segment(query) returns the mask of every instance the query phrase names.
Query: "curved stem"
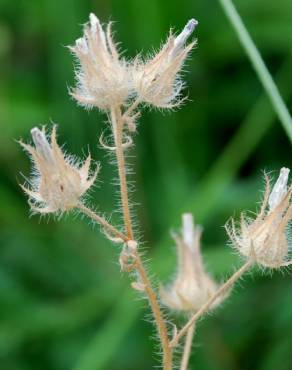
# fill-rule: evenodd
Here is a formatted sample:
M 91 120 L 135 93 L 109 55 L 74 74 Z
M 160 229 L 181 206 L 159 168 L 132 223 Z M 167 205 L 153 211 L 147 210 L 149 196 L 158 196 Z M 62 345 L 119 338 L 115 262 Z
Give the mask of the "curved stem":
M 129 241 L 129 238 L 125 235 L 119 231 L 101 216 L 97 214 L 93 211 L 84 205 L 80 203 L 76 208 L 78 209 L 87 216 L 95 222 L 99 224 L 103 227 L 109 232 L 116 237 L 124 241 L 125 242 Z
M 119 177 L 120 185 L 120 191 L 124 222 L 125 229 L 128 239 L 133 240 L 133 232 L 129 204 L 127 184 L 126 175 L 126 171 L 124 154 L 124 150 L 122 145 L 123 127 L 123 123 L 121 117 L 121 112 L 120 108 L 111 108 L 111 121 L 112 125 L 115 144 L 116 156 L 117 160 Z
M 193 323 L 189 328 L 187 332 L 186 337 L 183 354 L 181 363 L 180 370 L 187 370 L 190 356 L 192 347 L 193 338 L 195 331 L 195 323 Z
M 171 347 L 176 347 L 180 339 L 186 334 L 188 330 L 201 316 L 205 314 L 216 300 L 219 297 L 223 294 L 251 267 L 254 262 L 251 258 L 247 262 L 242 265 L 242 267 L 233 274 L 217 291 L 191 318 L 179 332 L 175 336 L 171 342 Z

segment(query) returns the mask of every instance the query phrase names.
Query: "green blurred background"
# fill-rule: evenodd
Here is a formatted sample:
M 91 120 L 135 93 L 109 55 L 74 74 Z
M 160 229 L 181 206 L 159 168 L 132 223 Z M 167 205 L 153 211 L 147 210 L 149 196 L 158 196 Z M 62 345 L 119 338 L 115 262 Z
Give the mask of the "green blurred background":
M 146 303 L 128 288 L 128 278 L 119 272 L 117 247 L 110 244 L 100 234 L 99 229 L 80 217 L 68 216 L 59 221 L 51 217 L 29 216 L 28 205 L 18 185 L 22 180 L 21 172 L 28 175 L 31 164 L 14 139 L 29 139 L 29 131 L 34 125 L 55 122 L 59 123 L 59 142 L 65 142 L 69 152 L 85 156 L 89 148 L 94 158 L 102 162 L 99 185 L 92 194 L 91 202 L 107 213 L 116 210 L 115 170 L 108 162 L 108 156 L 97 146 L 99 136 L 106 126 L 105 117 L 96 111 L 87 112 L 76 105 L 68 96 L 68 87 L 73 84 L 72 58 L 65 47 L 81 35 L 82 24 L 87 21 L 89 12 L 94 11 L 102 21 L 115 20 L 116 37 L 129 57 L 141 50 L 146 53 L 158 47 L 172 25 L 180 30 L 188 19 L 194 17 L 201 22 L 196 32 L 200 43 L 188 63 L 186 78 L 190 101 L 174 114 L 146 111 L 141 120 L 135 148 L 130 158 L 136 177 L 136 190 L 131 196 L 137 204 L 136 217 L 151 263 L 151 271 L 161 281 L 167 281 L 174 273 L 175 249 L 169 234 L 170 228 L 178 228 L 182 211 L 192 211 L 197 221 L 204 225 L 203 249 L 209 271 L 221 281 L 241 263 L 226 244 L 227 240 L 223 226 L 230 215 L 238 215 L 242 209 L 256 210 L 263 185 L 261 170 L 274 171 L 283 166 L 290 166 L 290 144 L 264 93 L 254 72 L 217 0 L 171 1 L 143 0 L 74 0 L 0 0 L 0 166 L 1 244 L 0 255 L 0 370 L 148 370 L 158 363 L 150 320 L 144 320 Z M 254 272 L 238 287 L 226 304 L 210 317 L 200 323 L 190 368 L 205 370 L 292 370 L 292 315 L 291 274 Z M 292 0 L 235 0 L 248 28 L 261 51 L 288 105 L 292 109 Z M 118 215 L 114 213 L 113 218 L 118 221 Z

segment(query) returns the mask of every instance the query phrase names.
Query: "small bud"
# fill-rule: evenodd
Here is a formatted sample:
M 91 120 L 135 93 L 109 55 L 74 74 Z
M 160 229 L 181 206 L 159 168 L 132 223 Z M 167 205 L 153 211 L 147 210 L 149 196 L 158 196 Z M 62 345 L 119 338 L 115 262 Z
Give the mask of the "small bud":
M 200 239 L 202 230 L 200 226 L 194 224 L 192 214 L 185 214 L 181 217 L 183 222 L 182 229 L 182 236 L 174 236 L 177 245 L 178 255 L 178 271 L 175 280 L 166 288 L 162 288 L 160 293 L 161 295 L 162 302 L 171 309 L 185 311 L 198 311 L 217 290 L 217 285 L 209 275 L 205 272 L 200 251 Z M 215 301 L 214 307 L 219 304 L 222 299 L 222 296 Z
M 242 255 L 255 260 L 255 262 L 264 267 L 277 268 L 290 265 L 288 253 L 289 252 L 288 237 L 288 225 L 292 217 L 292 210 L 291 201 L 292 187 L 287 187 L 289 173 L 290 169 L 282 168 L 279 176 L 271 191 L 270 186 L 270 179 L 266 175 L 266 189 L 264 199 L 260 211 L 255 219 L 251 219 L 242 214 L 239 229 L 238 231 L 233 219 L 226 225 L 226 229 L 232 243 Z
M 119 261 L 121 268 L 122 271 L 131 271 L 135 268 L 136 264 L 137 253 L 137 242 L 133 240 L 128 240 L 124 245 L 119 257 Z
M 56 127 L 54 126 L 52 131 L 50 144 L 45 134 L 44 130 L 40 130 L 36 127 L 31 130 L 32 137 L 35 147 L 19 142 L 22 146 L 31 156 L 34 166 L 34 176 L 30 182 L 32 189 L 22 186 L 22 189 L 29 195 L 31 208 L 34 212 L 45 213 L 61 212 L 69 210 L 77 206 L 81 198 L 93 184 L 97 175 L 97 171 L 90 177 L 89 170 L 91 158 L 87 158 L 82 166 L 78 162 L 72 163 L 72 158 L 66 157 L 58 145 L 56 139 Z
M 143 292 L 145 291 L 145 284 L 144 284 L 140 282 L 132 282 L 131 284 L 132 288 L 138 291 Z
M 129 252 L 133 254 L 134 253 L 137 251 L 137 247 L 138 245 L 136 241 L 134 240 L 130 240 L 126 243 L 127 245 L 127 249 L 128 247 Z

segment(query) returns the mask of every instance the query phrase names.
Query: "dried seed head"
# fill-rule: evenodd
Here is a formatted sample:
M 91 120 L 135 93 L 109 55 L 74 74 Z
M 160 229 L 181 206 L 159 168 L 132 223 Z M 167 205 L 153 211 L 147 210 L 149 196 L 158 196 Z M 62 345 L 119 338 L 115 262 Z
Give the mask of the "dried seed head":
M 176 242 L 178 255 L 178 270 L 176 278 L 171 285 L 166 288 L 162 288 L 160 293 L 163 303 L 170 308 L 175 310 L 190 311 L 195 311 L 201 308 L 204 303 L 216 292 L 217 286 L 211 277 L 205 272 L 200 251 L 200 239 L 202 230 L 200 226 L 194 224 L 192 214 L 184 214 L 183 217 L 182 237 L 175 235 L 174 238 Z M 217 299 L 213 307 L 219 303 L 222 299 Z
M 95 106 L 103 110 L 107 110 L 111 107 L 119 105 L 125 102 L 132 92 L 132 87 L 131 76 L 127 62 L 119 56 L 118 50 L 112 39 L 111 28 L 111 23 L 108 23 L 106 33 L 103 29 L 98 18 L 91 12 L 89 23 L 84 26 L 84 36 L 76 41 L 74 46 L 69 47 L 77 59 L 78 65 L 75 71 L 77 86 L 71 93 L 80 105 L 91 108 Z
M 179 76 L 182 66 L 191 50 L 196 44 L 196 40 L 185 46 L 187 40 L 193 32 L 198 23 L 195 19 L 191 19 L 186 25 L 181 33 L 176 37 L 171 34 L 166 42 L 158 53 L 151 59 L 144 63 L 137 59 L 134 64 L 133 71 L 133 78 L 137 95 L 139 100 L 157 107 L 166 108 L 171 108 L 180 104 L 181 100 L 179 96 L 184 85 Z
M 32 210 L 41 213 L 50 213 L 69 210 L 75 207 L 85 193 L 93 184 L 96 178 L 98 170 L 96 170 L 94 174 L 90 176 L 90 165 L 91 159 L 90 155 L 82 165 L 75 161 L 70 156 L 65 156 L 56 141 L 56 127 L 54 126 L 52 131 L 50 144 L 46 136 L 44 129 L 42 131 L 35 127 L 31 131 L 32 137 L 35 147 L 19 142 L 22 146 L 31 156 L 34 167 L 34 173 L 33 178 L 29 181 L 31 185 L 30 189 L 26 187 L 22 186 L 22 188 L 29 197 Z
M 266 267 L 277 268 L 290 265 L 292 261 L 288 261 L 288 254 L 289 250 L 288 243 L 287 227 L 292 217 L 292 209 L 291 202 L 292 186 L 288 187 L 288 178 L 290 169 L 282 168 L 279 176 L 271 191 L 270 186 L 270 178 L 266 175 L 266 189 L 261 209 L 255 219 L 251 219 L 242 214 L 239 229 L 237 230 L 233 218 L 226 226 L 227 232 L 233 244 L 243 256 L 255 259 L 258 264 Z

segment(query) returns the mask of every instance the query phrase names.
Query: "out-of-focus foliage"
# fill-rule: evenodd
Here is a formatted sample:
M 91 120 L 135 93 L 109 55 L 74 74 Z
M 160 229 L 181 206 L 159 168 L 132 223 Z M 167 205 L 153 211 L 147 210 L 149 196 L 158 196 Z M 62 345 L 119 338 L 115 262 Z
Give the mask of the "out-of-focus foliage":
M 4 370 L 116 370 L 150 369 L 155 362 L 151 354 L 155 346 L 151 324 L 142 320 L 145 306 L 128 287 L 128 278 L 120 274 L 117 262 L 118 250 L 101 236 L 99 230 L 78 217 L 68 216 L 61 220 L 35 217 L 29 218 L 28 206 L 18 185 L 23 179 L 19 171 L 28 175 L 30 163 L 14 139 L 28 138 L 30 128 L 37 124 L 57 122 L 62 143 L 66 140 L 68 151 L 85 156 L 89 147 L 94 158 L 102 161 L 101 182 L 92 194 L 91 201 L 106 213 L 116 209 L 116 190 L 113 184 L 116 174 L 104 152 L 98 148 L 98 137 L 106 128 L 106 118 L 95 111 L 89 113 L 76 106 L 68 95 L 68 88 L 73 82 L 72 59 L 65 45 L 71 44 L 81 33 L 81 26 L 92 10 L 104 21 L 115 20 L 116 39 L 122 41 L 128 57 L 141 50 L 147 54 L 159 46 L 171 26 L 180 29 L 189 18 L 196 17 L 200 23 L 197 32 L 199 44 L 188 64 L 186 77 L 190 101 L 178 111 L 171 114 L 148 110 L 141 120 L 135 148 L 130 159 L 136 175 L 136 191 L 132 196 L 137 205 L 137 228 L 141 229 L 152 264 L 152 272 L 162 280 L 168 278 L 174 266 L 174 249 L 168 230 L 179 226 L 181 211 L 193 211 L 196 219 L 204 225 L 203 247 L 208 268 L 217 277 L 223 279 L 239 262 L 226 245 L 226 237 L 222 226 L 230 216 L 244 209 L 256 210 L 262 186 L 261 170 L 274 170 L 284 166 L 291 167 L 291 147 L 234 33 L 216 0 L 177 1 L 133 0 L 90 1 L 74 0 L 1 0 L 0 5 L 0 166 L 0 226 L 0 368 Z M 290 275 L 255 273 L 236 288 L 232 298 L 213 315 L 199 325 L 191 364 L 199 370 L 288 370 L 292 368 L 292 304 Z M 235 0 L 238 8 L 290 108 L 292 100 L 292 0 Z M 115 212 L 112 219 L 119 220 Z

